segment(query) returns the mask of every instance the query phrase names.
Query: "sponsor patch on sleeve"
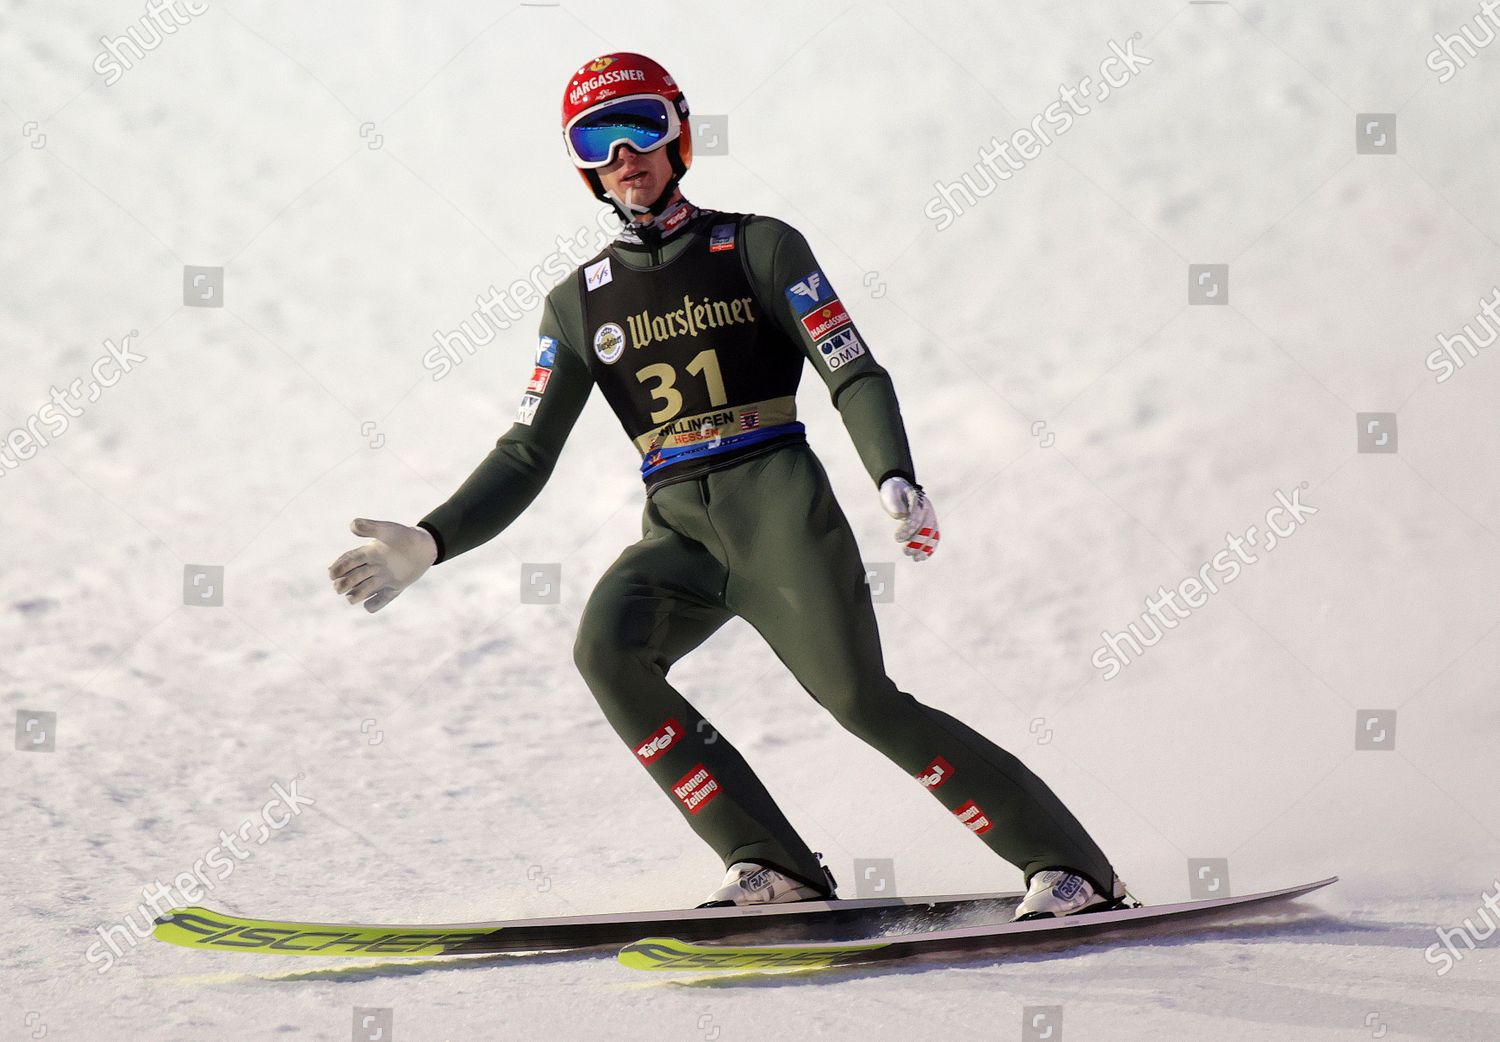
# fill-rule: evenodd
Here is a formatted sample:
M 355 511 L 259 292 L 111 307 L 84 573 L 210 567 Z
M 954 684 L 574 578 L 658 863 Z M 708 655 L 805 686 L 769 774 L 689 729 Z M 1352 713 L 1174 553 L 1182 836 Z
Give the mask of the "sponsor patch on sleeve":
M 865 347 L 853 328 L 849 327 L 838 331 L 818 345 L 819 354 L 827 368 L 832 371 L 865 354 Z
M 558 339 L 544 335 L 539 337 L 535 365 L 542 367 L 551 367 L 555 364 L 558 345 Z
M 731 223 L 716 225 L 712 228 L 709 241 L 709 252 L 721 252 L 735 249 L 735 236 L 736 226 Z
M 532 425 L 537 409 L 541 401 L 539 396 L 530 393 L 523 395 L 517 413 L 516 422 L 525 425 Z
M 553 370 L 547 367 L 538 366 L 534 369 L 526 390 L 532 394 L 540 395 L 544 393 Z
M 802 316 L 816 308 L 836 298 L 821 270 L 816 270 L 786 288 L 785 292 L 797 315 Z
M 825 305 L 804 316 L 801 321 L 805 329 L 815 342 L 825 339 L 830 333 L 851 321 L 846 310 L 838 298 L 834 297 Z

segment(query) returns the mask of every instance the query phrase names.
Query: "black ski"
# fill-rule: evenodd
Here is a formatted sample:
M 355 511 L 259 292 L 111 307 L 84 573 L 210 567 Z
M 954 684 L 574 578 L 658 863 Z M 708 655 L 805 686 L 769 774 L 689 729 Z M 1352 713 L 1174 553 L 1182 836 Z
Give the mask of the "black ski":
M 1196 920 L 1232 916 L 1257 906 L 1298 897 L 1337 881 L 1332 878 L 1288 888 L 1243 896 L 1073 915 L 1067 917 L 903 933 L 857 941 L 735 945 L 729 944 L 704 944 L 673 937 L 649 937 L 630 944 L 619 953 L 619 962 L 634 969 L 654 970 L 754 972 L 817 969 L 904 959 L 920 955 L 1038 947 L 1048 944 L 1077 943 L 1096 936 L 1163 924 L 1174 926 Z
M 175 945 L 205 950 L 313 956 L 434 956 L 619 947 L 649 935 L 667 932 L 684 940 L 721 942 L 844 937 L 893 929 L 936 928 L 957 923 L 970 914 L 1007 917 L 1023 895 L 1014 892 L 960 895 L 805 902 L 765 906 L 653 911 L 442 925 L 382 925 L 309 923 L 231 916 L 198 906 L 174 909 L 157 920 L 153 937 Z

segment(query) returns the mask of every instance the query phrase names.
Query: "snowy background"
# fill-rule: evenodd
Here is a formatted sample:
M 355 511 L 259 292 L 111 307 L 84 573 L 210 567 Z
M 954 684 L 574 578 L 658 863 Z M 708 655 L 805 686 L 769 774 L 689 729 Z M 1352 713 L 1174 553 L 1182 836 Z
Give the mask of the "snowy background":
M 529 1038 L 1018 1038 L 1026 1005 L 1062 1005 L 1064 1039 L 1494 1038 L 1500 1030 L 1500 938 L 1442 973 L 1423 954 L 1439 927 L 1484 926 L 1482 896 L 1500 885 L 1500 830 L 1494 812 L 1500 653 L 1500 359 L 1483 353 L 1441 385 L 1423 362 L 1500 284 L 1500 45 L 1441 82 L 1425 61 L 1435 33 L 1478 32 L 1474 3 L 835 3 L 563 5 L 218 3 L 190 18 L 110 85 L 94 68 L 101 38 L 143 33 L 141 2 L 0 2 L 0 433 L 10 435 L 124 336 L 145 359 L 40 447 L 15 438 L 0 480 L 0 698 L 18 745 L 1 752 L 0 889 L 6 899 L 0 1039 L 349 1039 L 353 1007 L 392 1008 L 397 1040 Z M 105 974 L 85 958 L 100 926 L 138 922 L 143 886 L 171 882 L 292 781 L 315 804 L 251 849 L 203 903 L 244 914 L 320 920 L 458 921 L 695 904 L 722 872 L 605 724 L 571 663 L 571 638 L 591 583 L 640 528 L 635 454 L 596 395 L 546 492 L 516 525 L 371 617 L 336 598 L 324 576 L 356 515 L 414 521 L 448 495 L 510 423 L 535 346 L 535 309 L 438 382 L 421 365 L 434 340 L 596 221 L 598 209 L 560 153 L 555 113 L 572 69 L 610 49 L 648 50 L 684 83 L 696 115 L 727 117 L 727 155 L 701 155 L 684 187 L 698 204 L 777 215 L 802 228 L 900 392 L 919 470 L 943 521 L 942 551 L 921 569 L 895 557 L 890 524 L 816 379 L 805 382 L 803 412 L 872 567 L 894 562 L 894 601 L 878 605 L 892 677 L 1020 754 L 1066 798 L 1148 903 L 1187 899 L 1190 859 L 1226 858 L 1234 893 L 1342 875 L 1279 925 L 1089 947 L 1078 953 L 702 984 L 633 974 L 606 957 L 508 959 L 438 965 L 296 961 L 128 944 Z M 855 859 L 891 858 L 902 894 L 1015 889 L 1020 877 L 812 704 L 746 625 L 731 623 L 673 676 L 745 754 L 852 895 Z M 1318 513 L 1110 681 L 1090 662 L 1101 636 L 1138 620 L 1146 598 L 1196 572 L 1294 488 Z M 943 231 L 924 213 L 935 187 L 973 171 L 980 148 L 1023 127 L 1131 38 L 1152 63 Z M 1228 304 L 1189 305 L 1190 265 L 1228 264 Z M 523 578 L 534 564 L 561 565 L 560 604 L 522 603 Z M 1359 154 L 1360 114 L 1394 115 L 1395 154 Z M 1397 452 L 1359 452 L 1360 413 L 1396 414 L 1376 421 Z M 223 267 L 213 298 L 183 293 L 186 266 Z

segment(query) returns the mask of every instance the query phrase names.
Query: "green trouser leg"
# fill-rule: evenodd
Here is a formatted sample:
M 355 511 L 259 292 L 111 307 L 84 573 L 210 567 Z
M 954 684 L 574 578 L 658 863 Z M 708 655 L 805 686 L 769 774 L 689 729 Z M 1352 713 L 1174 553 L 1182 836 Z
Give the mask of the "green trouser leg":
M 934 796 L 996 853 L 1030 876 L 1048 867 L 1069 867 L 1108 889 L 1115 875 L 1103 852 L 1051 790 L 1018 760 L 964 724 L 900 691 L 885 674 L 877 625 L 855 539 L 812 450 L 800 445 L 778 450 L 697 479 L 658 489 L 647 508 L 648 538 L 622 555 L 591 599 L 580 633 L 580 666 L 594 653 L 609 655 L 671 627 L 688 588 L 701 597 L 697 627 L 683 626 L 676 641 L 655 638 L 641 654 L 659 668 L 659 688 L 628 676 L 583 672 L 612 721 L 628 743 L 641 743 L 660 727 L 666 710 L 690 712 L 679 695 L 664 683 L 665 669 L 734 613 L 756 628 L 808 693 L 846 728 L 928 786 Z M 722 855 L 744 843 L 779 846 L 795 856 L 806 850 L 742 760 L 726 748 L 726 776 L 710 805 L 692 816 L 695 829 Z M 618 574 L 643 564 L 660 570 L 636 590 L 636 611 L 652 621 L 624 627 L 610 602 L 619 596 Z M 656 775 L 666 789 L 699 760 L 719 778 L 708 748 L 700 758 L 684 755 L 700 748 L 689 741 L 671 770 Z M 743 819 L 768 829 L 771 837 L 744 828 Z M 766 859 L 804 873 L 803 863 L 790 864 L 769 855 Z M 674 600 L 658 599 L 663 587 Z
M 821 887 L 826 884 L 818 862 L 737 750 L 703 718 L 665 678 L 674 662 L 701 644 L 733 615 L 721 602 L 726 570 L 707 549 L 662 525 L 648 501 L 645 538 L 625 550 L 598 582 L 586 606 L 574 650 L 575 661 L 609 722 L 700 837 L 720 855 L 725 866 L 744 860 L 772 863 Z

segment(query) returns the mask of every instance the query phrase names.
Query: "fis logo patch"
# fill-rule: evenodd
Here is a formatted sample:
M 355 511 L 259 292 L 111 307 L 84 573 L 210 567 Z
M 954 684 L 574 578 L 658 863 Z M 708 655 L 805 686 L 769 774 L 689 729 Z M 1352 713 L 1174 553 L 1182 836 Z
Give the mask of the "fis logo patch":
M 528 426 L 532 425 L 537 409 L 541 401 L 539 396 L 530 393 L 523 395 L 517 414 L 516 422 Z
M 711 231 L 708 248 L 710 252 L 721 252 L 735 249 L 735 224 L 721 224 L 713 227 Z
M 813 309 L 834 299 L 833 291 L 819 269 L 788 287 L 785 291 L 787 297 L 799 317 L 805 315 Z
M 852 327 L 836 333 L 818 345 L 821 359 L 830 371 L 836 370 L 851 361 L 865 354 L 865 347 Z
M 536 354 L 535 365 L 541 367 L 551 367 L 555 365 L 558 342 L 555 338 L 540 335 Z
M 605 258 L 585 268 L 585 273 L 586 290 L 590 292 L 610 283 L 612 279 L 612 273 L 610 257 Z
M 938 756 L 917 777 L 920 783 L 925 787 L 932 790 L 939 788 L 953 776 L 954 768 L 945 758 Z

